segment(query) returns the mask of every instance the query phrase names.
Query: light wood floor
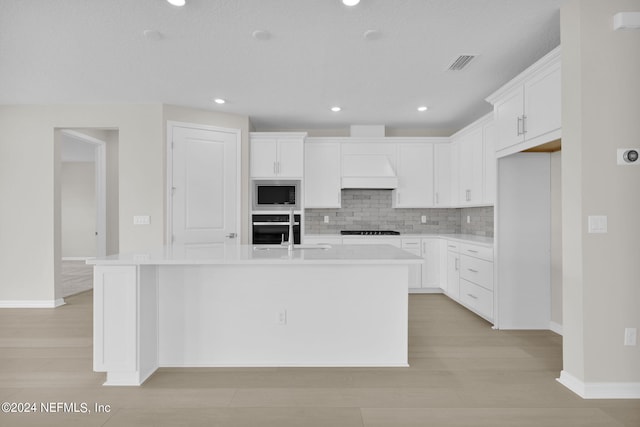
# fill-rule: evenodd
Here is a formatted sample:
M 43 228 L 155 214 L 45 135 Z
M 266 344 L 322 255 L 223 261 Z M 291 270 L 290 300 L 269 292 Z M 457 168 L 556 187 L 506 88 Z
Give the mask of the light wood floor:
M 92 413 L 0 414 L 0 426 L 217 426 L 222 427 L 393 426 L 563 426 L 640 426 L 640 400 L 583 400 L 555 381 L 561 369 L 561 337 L 547 331 L 509 332 L 492 330 L 489 324 L 441 295 L 411 295 L 410 300 L 410 368 L 371 369 L 367 368 L 314 369 L 292 368 L 214 369 L 161 369 L 141 387 L 103 387 L 103 375 L 92 371 L 92 292 L 85 292 L 66 299 L 68 305 L 55 309 L 0 309 L 0 402 L 42 402 L 87 404 Z M 95 403 L 110 406 L 109 413 L 94 413 Z
M 60 295 L 64 298 L 82 292 L 89 290 L 93 288 L 93 276 L 92 278 L 93 269 L 93 265 L 87 265 L 85 261 L 77 260 L 61 260 L 61 274 Z

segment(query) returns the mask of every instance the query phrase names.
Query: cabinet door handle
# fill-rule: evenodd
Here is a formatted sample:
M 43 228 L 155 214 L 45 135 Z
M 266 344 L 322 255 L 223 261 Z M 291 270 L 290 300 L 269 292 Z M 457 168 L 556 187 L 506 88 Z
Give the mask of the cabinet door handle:
M 470 201 L 471 199 L 471 191 L 472 190 L 468 189 L 466 191 L 466 201 Z
M 273 174 L 275 175 L 277 174 L 276 167 L 276 162 L 273 162 Z
M 523 135 L 527 133 L 526 124 L 527 120 L 527 116 L 525 115 L 523 115 L 522 118 L 522 133 Z
M 456 258 L 455 261 L 455 270 L 458 271 L 459 269 L 459 258 Z
M 474 269 L 468 268 L 468 271 L 475 273 L 478 273 L 478 271 Z
M 440 193 L 436 192 L 435 197 L 435 203 L 438 204 L 439 204 L 439 194 Z
M 473 299 L 476 299 L 477 301 L 478 297 L 472 294 L 468 293 L 467 292 L 467 296 L 468 296 Z
M 469 249 L 466 251 L 473 253 L 477 253 L 480 251 Z
M 521 129 L 522 117 L 518 116 L 520 117 L 517 117 L 517 136 L 523 135 L 522 134 Z

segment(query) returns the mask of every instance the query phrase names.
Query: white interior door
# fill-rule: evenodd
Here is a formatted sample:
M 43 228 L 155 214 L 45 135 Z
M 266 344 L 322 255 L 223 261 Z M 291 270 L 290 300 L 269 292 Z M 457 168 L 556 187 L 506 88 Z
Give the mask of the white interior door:
M 172 129 L 172 180 L 171 187 L 172 240 L 174 244 L 195 244 L 237 242 L 239 183 L 237 172 L 238 148 L 238 133 L 233 131 L 215 130 L 174 125 Z

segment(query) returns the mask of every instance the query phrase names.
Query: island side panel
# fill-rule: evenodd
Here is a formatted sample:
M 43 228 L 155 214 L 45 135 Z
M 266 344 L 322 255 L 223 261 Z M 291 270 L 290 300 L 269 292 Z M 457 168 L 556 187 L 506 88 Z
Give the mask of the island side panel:
M 140 385 L 158 368 L 158 321 L 157 266 L 94 266 L 94 371 L 107 373 L 105 385 Z
M 334 265 L 159 266 L 159 366 L 408 366 L 408 265 L 391 264 L 349 265 Z

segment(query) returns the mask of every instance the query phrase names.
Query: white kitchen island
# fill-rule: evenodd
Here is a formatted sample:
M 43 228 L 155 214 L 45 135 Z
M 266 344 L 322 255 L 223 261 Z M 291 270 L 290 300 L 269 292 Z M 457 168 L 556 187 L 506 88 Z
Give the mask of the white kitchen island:
M 94 266 L 94 371 L 107 373 L 105 385 L 140 385 L 160 367 L 367 366 L 408 366 L 408 274 L 410 265 L 422 263 L 421 258 L 390 245 L 336 245 L 323 249 L 296 248 L 290 253 L 286 248 L 223 244 L 206 246 L 170 246 L 146 253 L 124 254 L 89 260 Z

